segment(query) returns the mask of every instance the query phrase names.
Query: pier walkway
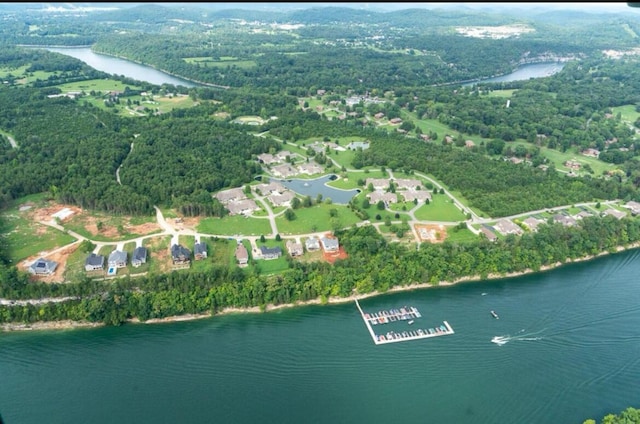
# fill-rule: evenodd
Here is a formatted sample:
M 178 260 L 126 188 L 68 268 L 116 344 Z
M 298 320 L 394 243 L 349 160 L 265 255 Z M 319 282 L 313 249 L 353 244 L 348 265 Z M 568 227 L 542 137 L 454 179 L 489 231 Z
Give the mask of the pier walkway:
M 423 328 L 412 329 L 398 332 L 394 331 L 390 331 L 385 334 L 376 334 L 373 329 L 372 324 L 383 324 L 399 320 L 410 320 L 414 318 L 419 318 L 422 316 L 415 307 L 395 309 L 388 311 L 381 311 L 377 313 L 371 314 L 364 312 L 356 298 L 355 302 L 359 310 L 367 328 L 375 344 L 382 344 L 413 340 L 440 336 L 445 335 L 454 334 L 454 331 L 447 321 L 443 321 L 443 324 L 436 327 L 423 329 Z

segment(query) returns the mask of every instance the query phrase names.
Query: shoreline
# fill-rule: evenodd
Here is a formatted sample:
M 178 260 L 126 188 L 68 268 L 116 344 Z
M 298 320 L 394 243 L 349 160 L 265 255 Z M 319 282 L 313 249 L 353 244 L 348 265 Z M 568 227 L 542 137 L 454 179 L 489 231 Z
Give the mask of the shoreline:
M 396 286 L 384 292 L 375 291 L 364 294 L 356 294 L 345 297 L 328 297 L 325 302 L 320 298 L 279 305 L 269 304 L 264 307 L 257 306 L 245 308 L 235 307 L 227 307 L 216 313 L 190 314 L 150 319 L 144 322 L 136 318 L 128 320 L 126 324 L 139 324 L 148 325 L 196 320 L 231 314 L 264 313 L 277 310 L 303 306 L 341 304 L 369 298 L 387 294 L 422 289 L 452 286 L 464 282 L 474 282 L 495 280 L 518 277 L 537 273 L 541 273 L 556 269 L 564 265 L 588 261 L 603 256 L 611 255 L 611 252 L 606 251 L 596 254 L 543 266 L 537 271 L 527 269 L 523 271 L 504 274 L 489 274 L 485 279 L 478 275 L 461 277 L 451 281 L 441 281 L 436 284 L 428 283 L 416 283 L 403 286 Z M 66 330 L 78 328 L 88 328 L 105 327 L 104 323 L 83 322 L 68 320 L 60 321 L 46 321 L 30 323 L 12 323 L 0 324 L 0 332 L 58 330 Z M 640 241 L 626 247 L 617 246 L 615 254 L 640 247 Z

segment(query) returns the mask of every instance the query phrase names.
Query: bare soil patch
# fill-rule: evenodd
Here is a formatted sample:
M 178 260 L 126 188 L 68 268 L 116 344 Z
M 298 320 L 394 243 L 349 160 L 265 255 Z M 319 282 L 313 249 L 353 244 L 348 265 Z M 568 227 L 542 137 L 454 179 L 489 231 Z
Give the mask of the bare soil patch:
M 32 207 L 26 211 L 26 217 L 34 221 L 49 221 L 53 219 L 53 215 L 61 210 L 66 208 L 73 212 L 63 219 L 58 221 L 62 223 L 66 222 L 81 214 L 83 211 L 82 209 L 76 206 L 71 205 L 59 204 L 55 202 L 49 202 L 43 207 L 38 208 Z
M 421 241 L 425 242 L 436 243 L 440 243 L 444 241 L 447 237 L 447 233 L 446 229 L 443 225 L 429 224 L 415 224 L 414 227 Z

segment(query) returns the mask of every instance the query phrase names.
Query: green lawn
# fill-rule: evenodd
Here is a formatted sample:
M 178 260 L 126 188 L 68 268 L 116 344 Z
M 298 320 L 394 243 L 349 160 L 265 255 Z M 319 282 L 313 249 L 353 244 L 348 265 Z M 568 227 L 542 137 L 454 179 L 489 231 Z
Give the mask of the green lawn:
M 466 220 L 466 215 L 457 208 L 449 197 L 443 194 L 432 195 L 432 200 L 429 204 L 425 204 L 415 211 L 415 216 L 418 220 L 431 221 L 444 221 L 453 222 Z
M 276 218 L 276 224 L 281 235 L 292 235 L 326 231 L 352 226 L 361 220 L 357 215 L 346 206 L 334 204 L 329 204 L 324 203 L 308 208 L 301 208 L 294 210 L 295 218 L 291 221 L 287 221 L 284 215 Z M 337 217 L 331 217 L 330 212 L 334 208 L 337 212 Z
M 464 243 L 477 241 L 479 237 L 468 229 L 459 229 L 454 226 L 450 227 L 447 227 L 447 236 L 446 241 L 456 243 Z
M 222 218 L 209 217 L 202 219 L 196 228 L 197 232 L 214 235 L 226 235 L 231 236 L 239 234 L 244 235 L 258 236 L 262 234 L 271 234 L 271 227 L 268 219 L 252 218 L 248 218 L 242 215 L 236 215 Z
M 619 113 L 621 114 L 621 119 L 629 124 L 633 125 L 640 116 L 640 112 L 636 111 L 636 105 L 624 105 L 626 106 L 613 107 L 612 110 L 614 117 Z
M 36 256 L 41 252 L 50 251 L 74 242 L 75 238 L 63 232 L 41 224 L 32 222 L 27 216 L 33 208 L 44 205 L 45 199 L 43 194 L 37 194 L 15 200 L 10 207 L 1 212 L 2 219 L 0 223 L 0 242 L 7 246 L 10 259 L 15 263 L 32 256 Z M 25 206 L 30 204 L 32 209 L 20 211 L 21 206 Z
M 61 84 L 57 86 L 64 92 L 73 92 L 77 91 L 80 92 L 84 91 L 88 95 L 92 90 L 97 92 L 124 91 L 125 87 L 135 90 L 139 90 L 141 87 L 129 84 L 125 84 L 120 81 L 109 79 L 95 79 L 91 80 L 88 80 Z

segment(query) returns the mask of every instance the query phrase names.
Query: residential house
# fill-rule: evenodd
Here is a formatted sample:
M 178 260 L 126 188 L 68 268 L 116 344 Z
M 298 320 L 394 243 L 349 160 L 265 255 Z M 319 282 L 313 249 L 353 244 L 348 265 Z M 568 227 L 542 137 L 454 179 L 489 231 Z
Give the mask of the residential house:
M 290 202 L 295 197 L 295 193 L 291 191 L 286 191 L 281 194 L 277 193 L 272 194 L 268 198 L 272 204 L 276 207 L 283 206 L 290 206 Z
M 620 211 L 616 209 L 611 208 L 602 212 L 602 216 L 613 216 L 618 219 L 621 219 L 626 216 L 626 212 Z
M 292 240 L 288 240 L 286 243 L 286 247 L 289 254 L 289 255 L 293 257 L 302 255 L 303 253 L 303 247 L 301 243 L 298 243 Z
M 538 219 L 532 216 L 531 216 L 523 220 L 523 224 L 527 226 L 530 230 L 535 232 L 540 224 L 544 223 L 546 221 Z
M 85 261 L 85 271 L 91 271 L 102 270 L 104 269 L 105 257 L 101 255 L 98 255 L 92 252 Z
M 521 228 L 517 225 L 511 221 L 507 219 L 501 219 L 495 223 L 494 228 L 503 235 L 513 234 L 517 235 L 521 235 L 523 232 Z
M 421 204 L 427 200 L 432 201 L 432 196 L 431 192 L 424 190 L 418 190 L 414 191 L 412 190 L 410 191 L 401 191 L 400 193 L 403 197 L 406 202 L 412 202 L 415 200 Z
M 366 196 L 371 204 L 376 204 L 380 201 L 384 201 L 385 207 L 392 203 L 397 203 L 397 196 L 395 193 L 378 191 L 373 191 L 375 192 L 368 193 Z
M 257 157 L 258 161 L 266 165 L 270 165 L 276 163 L 280 163 L 282 162 L 281 158 L 278 157 L 268 153 L 262 153 L 264 154 L 257 155 Z
M 255 186 L 254 190 L 259 192 L 261 195 L 266 196 L 270 194 L 277 193 L 282 193 L 286 190 L 285 186 L 278 182 L 270 182 L 268 183 L 262 183 Z
M 233 202 L 227 204 L 226 207 L 230 214 L 231 215 L 237 215 L 241 214 L 244 215 L 248 215 L 255 211 L 260 210 L 260 208 L 253 199 L 247 199 Z
M 592 216 L 593 215 L 589 212 L 585 210 L 583 210 L 573 216 L 574 218 L 578 219 L 582 219 L 586 217 Z
M 282 254 L 282 249 L 278 246 L 274 247 L 260 246 L 261 256 L 261 258 L 268 260 L 269 259 L 275 259 L 279 258 Z
M 308 162 L 310 163 L 305 163 L 301 164 L 297 167 L 299 173 L 304 174 L 311 175 L 318 174 L 323 172 L 323 167 L 316 163 Z
M 134 249 L 131 262 L 133 267 L 138 267 L 145 263 L 146 263 L 147 257 L 148 251 L 147 253 L 147 248 L 142 246 L 139 246 Z
M 370 183 L 374 189 L 377 190 L 383 190 L 389 187 L 390 183 L 388 179 L 367 178 L 365 181 L 365 185 L 368 187 Z
M 374 115 L 375 120 L 376 119 L 382 119 L 385 115 L 384 113 L 380 112 L 379 112 Z
M 599 156 L 600 152 L 599 150 L 593 148 L 589 148 L 582 151 L 582 153 L 583 155 L 597 158 Z
M 127 252 L 118 250 L 113 250 L 110 254 L 108 258 L 108 268 L 121 268 L 126 267 L 127 263 Z
M 247 265 L 248 261 L 248 252 L 246 248 L 243 243 L 239 242 L 238 241 L 235 252 L 235 256 L 237 261 L 240 266 L 244 266 Z
M 305 242 L 305 246 L 308 252 L 309 251 L 315 251 L 320 249 L 320 243 L 318 238 L 316 237 L 309 237 Z
M 639 203 L 635 201 L 630 201 L 626 203 L 625 207 L 629 209 L 630 209 L 632 215 L 634 216 L 640 214 L 640 203 Z
M 187 265 L 187 267 L 190 263 L 191 257 L 191 252 L 186 248 L 178 244 L 173 244 L 171 247 L 171 252 L 172 262 L 174 266 Z
M 326 236 L 322 238 L 321 237 L 320 242 L 324 251 L 327 252 L 337 252 L 339 249 L 339 243 L 337 238 L 330 238 Z
M 560 223 L 565 226 L 571 226 L 576 225 L 577 222 L 575 218 L 562 214 L 555 214 L 553 218 L 553 222 L 558 223 Z
M 236 201 L 239 201 L 247 198 L 246 194 L 244 193 L 243 189 L 239 188 L 234 188 L 218 192 L 215 196 L 221 203 L 225 204 Z
M 484 225 L 482 226 L 481 226 L 480 230 L 489 241 L 496 241 L 498 238 L 496 234 L 491 231 L 491 229 Z
M 393 125 L 401 124 L 402 123 L 402 119 L 400 118 L 393 118 L 389 120 L 389 123 Z
M 48 260 L 41 257 L 39 258 L 28 267 L 28 272 L 34 275 L 50 275 L 54 273 L 56 269 L 58 264 L 57 262 Z
M 422 185 L 422 184 L 419 180 L 415 179 L 395 179 L 394 181 L 397 189 L 411 190 L 415 190 L 419 189 Z
M 199 260 L 207 258 L 207 244 L 204 242 L 196 242 L 194 246 L 194 256 L 195 260 Z
M 465 143 L 465 147 L 470 148 L 474 147 L 475 146 L 475 142 L 472 140 L 466 140 Z
M 297 175 L 298 172 L 296 168 L 295 168 L 289 164 L 281 164 L 283 165 L 274 166 L 271 170 L 271 172 L 275 175 L 283 178 L 287 178 L 291 176 Z

